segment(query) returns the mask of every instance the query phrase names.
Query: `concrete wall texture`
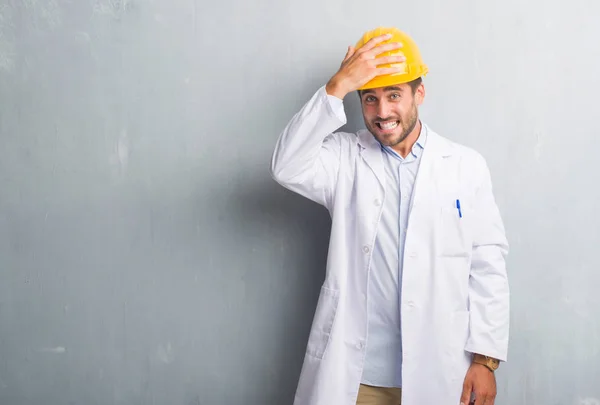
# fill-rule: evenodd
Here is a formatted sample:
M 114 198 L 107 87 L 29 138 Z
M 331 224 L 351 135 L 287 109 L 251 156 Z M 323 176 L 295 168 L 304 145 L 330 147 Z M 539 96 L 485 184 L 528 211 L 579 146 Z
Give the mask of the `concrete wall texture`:
M 415 37 L 430 68 L 422 118 L 440 134 L 478 149 L 488 160 L 512 249 L 508 265 L 513 296 L 509 360 L 498 373 L 499 405 L 600 405 L 600 233 L 600 193 L 595 178 L 600 172 L 597 97 L 600 89 L 599 2 L 587 0 L 419 1 L 304 0 L 300 2 L 224 0 L 0 0 L 0 405 L 130 404 L 233 405 L 291 404 L 324 269 L 330 221 L 324 209 L 281 188 L 268 175 L 269 160 L 277 136 L 291 116 L 336 71 L 348 45 L 353 44 L 366 29 L 393 24 Z M 357 99 L 350 96 L 346 102 L 350 130 L 363 126 Z

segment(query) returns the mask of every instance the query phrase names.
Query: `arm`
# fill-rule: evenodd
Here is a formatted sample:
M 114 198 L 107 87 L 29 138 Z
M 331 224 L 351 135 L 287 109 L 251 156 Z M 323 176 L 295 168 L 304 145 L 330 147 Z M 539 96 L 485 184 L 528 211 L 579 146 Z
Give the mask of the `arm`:
M 278 139 L 271 161 L 271 175 L 279 183 L 285 187 L 316 202 L 327 206 L 334 189 L 339 168 L 340 154 L 340 141 L 341 135 L 331 133 L 346 123 L 346 118 L 341 100 L 335 99 L 327 94 L 323 86 L 303 107 L 288 124 Z
M 340 164 L 341 142 L 342 134 L 331 133 L 347 122 L 342 107 L 332 107 L 349 93 L 359 88 L 376 76 L 400 72 L 401 68 L 397 66 L 386 68 L 377 67 L 384 64 L 404 62 L 406 58 L 401 55 L 375 57 L 383 53 L 400 48 L 402 44 L 392 43 L 377 46 L 392 36 L 384 35 L 370 40 L 358 50 L 350 47 L 338 71 L 293 118 L 279 137 L 271 162 L 271 173 L 273 178 L 282 185 L 314 201 L 326 206 L 330 206 Z
M 502 361 L 506 361 L 508 346 L 509 322 L 509 288 L 505 261 L 508 250 L 508 244 L 505 234 L 503 222 L 493 194 L 491 179 L 488 167 L 483 158 L 479 156 L 480 161 L 477 167 L 477 172 L 481 174 L 475 201 L 474 223 L 475 227 L 472 261 L 469 284 L 470 322 L 470 333 L 465 350 L 474 353 L 489 356 Z
M 506 361 L 507 355 L 509 324 L 509 289 L 505 261 L 508 250 L 508 243 L 505 236 L 504 225 L 494 198 L 489 170 L 484 159 L 478 155 L 479 162 L 474 171 L 480 174 L 475 202 L 473 223 L 475 227 L 471 270 L 469 279 L 470 333 L 465 349 L 473 354 L 473 363 L 465 378 L 460 404 L 469 404 L 471 393 L 475 393 L 475 405 L 493 405 L 497 391 L 494 373 L 484 365 L 487 356 L 497 360 Z

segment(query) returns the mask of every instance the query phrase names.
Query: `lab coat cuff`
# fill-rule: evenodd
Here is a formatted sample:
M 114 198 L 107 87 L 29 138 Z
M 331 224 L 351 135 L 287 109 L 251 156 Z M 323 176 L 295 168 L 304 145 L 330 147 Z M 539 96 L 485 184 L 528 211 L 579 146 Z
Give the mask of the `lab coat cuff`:
M 488 347 L 478 346 L 480 345 L 467 344 L 465 348 L 466 351 L 474 354 L 478 354 L 494 358 L 500 361 L 505 362 L 507 361 L 507 355 L 506 351 L 498 348 Z
M 325 89 L 325 85 L 318 90 L 326 97 L 328 107 L 330 113 L 334 116 L 341 122 L 346 125 L 347 119 L 343 103 L 343 100 L 335 96 L 327 94 Z

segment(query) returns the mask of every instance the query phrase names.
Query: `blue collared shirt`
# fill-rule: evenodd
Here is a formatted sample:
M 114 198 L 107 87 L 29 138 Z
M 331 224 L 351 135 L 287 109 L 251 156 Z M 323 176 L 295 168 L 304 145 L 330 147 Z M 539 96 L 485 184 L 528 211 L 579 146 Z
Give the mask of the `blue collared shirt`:
M 386 182 L 386 194 L 373 252 L 368 290 L 368 334 L 365 365 L 363 370 L 362 383 L 375 386 L 394 387 L 401 387 L 401 376 L 402 354 L 400 316 L 400 300 L 403 256 L 413 188 L 427 137 L 426 129 L 422 125 L 422 131 L 408 155 L 404 158 L 390 148 L 382 145 L 382 156 L 384 163 Z
M 419 137 L 407 156 L 403 158 L 391 148 L 381 145 L 386 178 L 386 194 L 373 252 L 368 289 L 368 334 L 366 346 L 366 355 L 361 383 L 369 385 L 387 387 L 401 387 L 402 381 L 401 375 L 402 355 L 400 313 L 400 301 L 403 255 L 412 193 L 421 158 L 427 139 L 427 130 L 423 124 Z M 340 117 L 344 114 L 342 100 L 332 96 L 327 96 L 333 112 Z

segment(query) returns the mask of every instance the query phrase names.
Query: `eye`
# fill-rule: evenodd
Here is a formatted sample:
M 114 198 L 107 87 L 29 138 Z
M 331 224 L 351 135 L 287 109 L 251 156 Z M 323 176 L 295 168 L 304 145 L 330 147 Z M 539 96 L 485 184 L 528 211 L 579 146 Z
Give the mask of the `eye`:
M 390 99 L 395 100 L 397 100 L 401 98 L 401 95 L 398 93 L 393 93 L 390 95 Z
M 363 100 L 367 103 L 372 103 L 376 101 L 376 98 L 372 96 L 368 96 Z

